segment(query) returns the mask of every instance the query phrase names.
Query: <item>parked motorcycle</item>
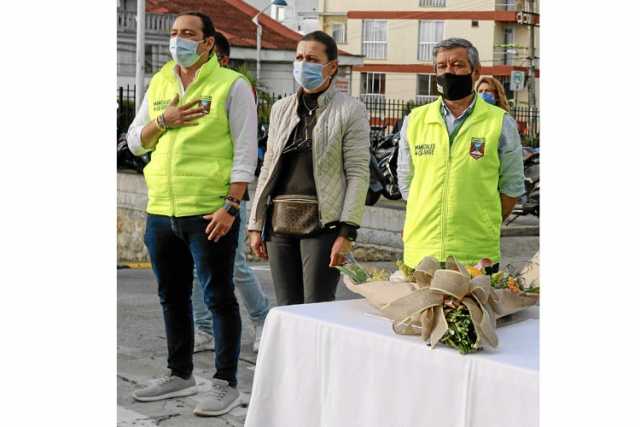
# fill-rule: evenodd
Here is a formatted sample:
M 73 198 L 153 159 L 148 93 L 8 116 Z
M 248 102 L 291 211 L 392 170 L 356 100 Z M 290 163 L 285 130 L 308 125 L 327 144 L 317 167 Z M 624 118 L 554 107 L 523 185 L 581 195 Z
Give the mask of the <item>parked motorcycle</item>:
M 377 138 L 371 140 L 370 149 L 370 184 L 365 202 L 367 206 L 372 206 L 378 201 L 381 195 L 391 200 L 398 200 L 402 197 L 398 185 L 397 168 L 397 164 L 400 136 L 399 131 L 385 137 Z
M 508 225 L 520 216 L 531 215 L 539 217 L 540 209 L 539 161 L 539 148 L 523 147 L 523 157 L 525 181 L 525 193 L 513 209 L 511 217 L 506 221 L 505 225 Z
M 132 170 L 138 173 L 142 173 L 143 169 L 150 160 L 150 156 L 148 153 L 141 156 L 134 156 L 128 148 L 126 138 L 126 133 L 122 133 L 117 140 L 117 170 Z

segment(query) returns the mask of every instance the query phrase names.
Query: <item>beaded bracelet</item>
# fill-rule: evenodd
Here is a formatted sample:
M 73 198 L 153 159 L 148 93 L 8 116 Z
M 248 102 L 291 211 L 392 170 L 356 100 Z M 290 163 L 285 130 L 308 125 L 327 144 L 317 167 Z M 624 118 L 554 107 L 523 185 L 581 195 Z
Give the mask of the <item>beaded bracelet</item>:
M 167 130 L 166 122 L 165 121 L 164 114 L 160 114 L 160 115 L 156 117 L 156 124 L 159 129 L 164 132 L 165 131 Z
M 242 204 L 241 203 L 241 200 L 233 197 L 229 195 L 228 195 L 223 199 L 232 202 L 238 205 Z

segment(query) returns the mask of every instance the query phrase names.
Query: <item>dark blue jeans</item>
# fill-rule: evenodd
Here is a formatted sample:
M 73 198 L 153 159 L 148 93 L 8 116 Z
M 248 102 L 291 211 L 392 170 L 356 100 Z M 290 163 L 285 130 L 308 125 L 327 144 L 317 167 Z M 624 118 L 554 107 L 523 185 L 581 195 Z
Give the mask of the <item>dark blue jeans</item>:
M 205 304 L 212 311 L 214 328 L 216 378 L 227 380 L 234 388 L 237 384 L 236 375 L 240 350 L 241 322 L 238 303 L 234 294 L 233 273 L 235 253 L 239 228 L 239 221 L 235 221 L 231 230 L 216 243 L 208 240 L 204 230 L 209 222 L 200 216 L 172 217 L 149 214 L 147 218 L 145 241 L 158 284 L 158 293 L 163 312 L 168 350 L 168 367 L 174 375 L 186 378 L 191 376 L 193 369 L 194 330 L 191 298 L 194 262 L 200 283 L 203 288 Z

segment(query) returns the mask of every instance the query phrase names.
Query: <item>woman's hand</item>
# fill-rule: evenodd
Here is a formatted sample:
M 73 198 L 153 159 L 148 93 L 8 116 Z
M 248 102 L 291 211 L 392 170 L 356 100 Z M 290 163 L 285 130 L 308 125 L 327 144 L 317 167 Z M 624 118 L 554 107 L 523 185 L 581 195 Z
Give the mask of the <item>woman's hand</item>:
M 251 248 L 254 254 L 259 257 L 265 260 L 268 260 L 268 255 L 265 242 L 264 243 L 261 237 L 261 233 L 258 231 L 249 231 L 250 243 Z
M 350 252 L 352 247 L 352 242 L 345 237 L 339 236 L 334 242 L 331 251 L 330 263 L 329 266 L 332 267 L 340 266 L 345 263 L 345 259 L 344 255 Z

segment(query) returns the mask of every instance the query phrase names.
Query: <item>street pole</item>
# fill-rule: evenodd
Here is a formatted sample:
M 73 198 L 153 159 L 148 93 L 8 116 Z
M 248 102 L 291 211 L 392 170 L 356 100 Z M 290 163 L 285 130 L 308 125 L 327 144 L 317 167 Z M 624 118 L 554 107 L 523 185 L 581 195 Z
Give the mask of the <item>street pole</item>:
M 532 108 L 536 106 L 535 83 L 535 26 L 533 22 L 533 14 L 532 17 L 532 21 L 529 25 L 530 38 L 529 43 L 529 104 Z M 534 0 L 528 0 L 529 5 L 531 14 L 534 10 Z
M 273 0 L 256 15 L 252 18 L 252 22 L 256 25 L 257 29 L 256 34 L 256 89 L 260 88 L 259 87 L 260 81 L 260 72 L 261 68 L 260 63 L 261 46 L 262 28 L 261 24 L 259 23 L 259 19 L 260 15 L 273 5 L 278 6 L 287 6 L 287 2 L 284 0 Z
M 529 77 L 528 86 L 528 93 L 529 121 L 528 125 L 530 136 L 537 137 L 537 125 L 535 117 L 536 102 L 535 85 L 535 18 L 534 0 L 528 0 L 530 21 L 529 24 L 529 68 L 528 73 Z
M 136 89 L 135 93 L 136 97 L 135 99 L 136 111 L 138 111 L 144 96 L 144 75 L 145 69 L 144 65 L 145 53 L 145 0 L 137 0 L 137 13 L 136 18 L 137 22 L 136 47 Z
M 257 47 L 256 52 L 256 87 L 258 87 L 260 80 L 261 63 L 260 65 L 261 47 L 262 27 L 259 21 L 259 15 L 257 15 L 256 18 L 257 31 L 256 34 L 256 43 Z

